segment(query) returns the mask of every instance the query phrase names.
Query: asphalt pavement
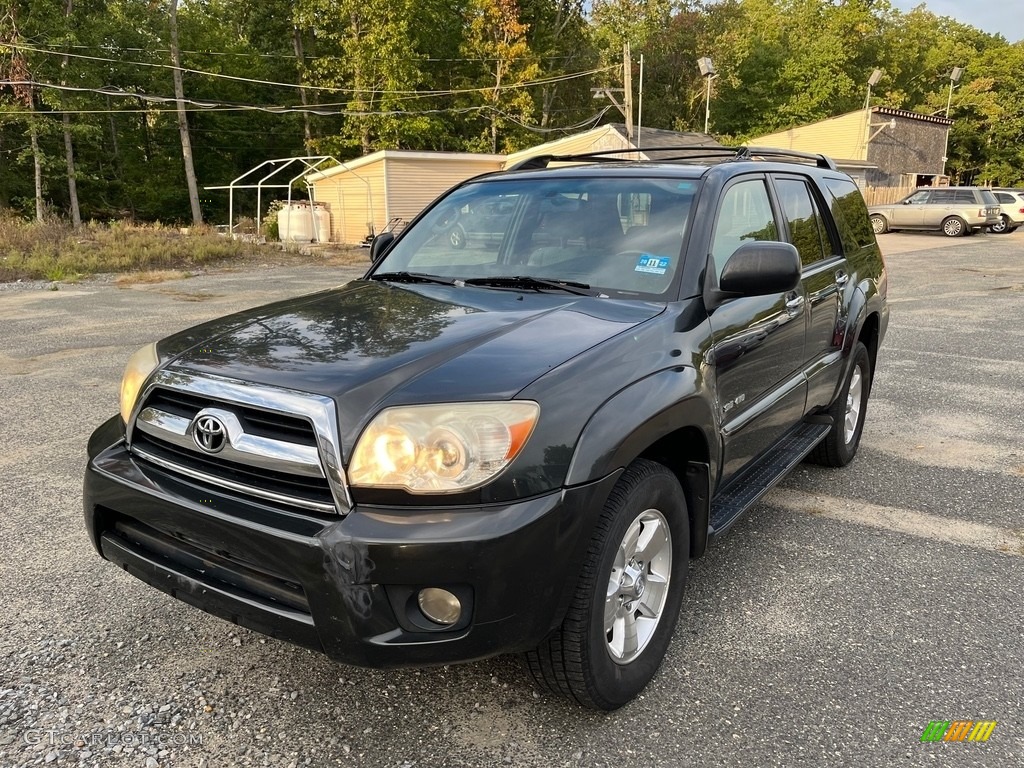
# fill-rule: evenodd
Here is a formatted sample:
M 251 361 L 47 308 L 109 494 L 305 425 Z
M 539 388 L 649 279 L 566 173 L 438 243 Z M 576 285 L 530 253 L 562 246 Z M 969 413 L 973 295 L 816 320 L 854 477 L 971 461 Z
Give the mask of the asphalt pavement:
M 131 578 L 94 554 L 81 522 L 81 484 L 88 434 L 117 409 L 117 386 L 125 360 L 136 348 L 182 327 L 238 309 L 344 282 L 360 270 L 309 266 L 212 273 L 163 283 L 122 287 L 100 280 L 58 286 L 0 286 L 0 766 L 380 766 L 390 768 L 453 766 L 1002 766 L 1024 766 L 1024 408 L 1024 232 L 950 240 L 924 235 L 886 234 L 879 239 L 889 256 L 891 323 L 881 353 L 860 454 L 842 471 L 801 466 L 691 568 L 679 625 L 661 672 L 640 698 L 615 714 L 592 713 L 536 689 L 517 659 L 505 657 L 463 666 L 389 672 L 354 669 L 210 617 Z M 934 721 L 996 720 L 989 741 L 921 743 L 922 731 Z

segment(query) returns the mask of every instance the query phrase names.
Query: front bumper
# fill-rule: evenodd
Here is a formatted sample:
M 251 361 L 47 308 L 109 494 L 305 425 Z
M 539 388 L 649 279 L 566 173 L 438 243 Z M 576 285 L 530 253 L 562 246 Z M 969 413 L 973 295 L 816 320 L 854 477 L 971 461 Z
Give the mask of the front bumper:
M 509 504 L 471 507 L 356 507 L 345 518 L 288 512 L 200 487 L 134 459 L 121 440 L 109 441 L 114 432 L 109 421 L 91 440 L 84 490 L 85 520 L 92 541 L 102 556 L 149 584 L 203 610 L 253 630 L 312 648 L 349 664 L 376 667 L 411 666 L 466 661 L 533 648 L 562 620 L 573 591 L 594 523 L 617 477 Z M 446 588 L 458 596 L 464 607 L 463 617 L 451 629 L 432 625 L 416 609 L 417 590 L 430 586 Z

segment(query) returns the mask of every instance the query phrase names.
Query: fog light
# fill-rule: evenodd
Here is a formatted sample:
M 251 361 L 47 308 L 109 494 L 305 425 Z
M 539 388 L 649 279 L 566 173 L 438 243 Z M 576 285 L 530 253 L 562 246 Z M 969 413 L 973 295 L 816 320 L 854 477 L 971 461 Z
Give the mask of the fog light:
M 418 605 L 423 614 L 433 622 L 444 625 L 453 625 L 458 621 L 461 615 L 462 606 L 458 598 L 447 590 L 432 587 L 421 590 L 417 596 Z

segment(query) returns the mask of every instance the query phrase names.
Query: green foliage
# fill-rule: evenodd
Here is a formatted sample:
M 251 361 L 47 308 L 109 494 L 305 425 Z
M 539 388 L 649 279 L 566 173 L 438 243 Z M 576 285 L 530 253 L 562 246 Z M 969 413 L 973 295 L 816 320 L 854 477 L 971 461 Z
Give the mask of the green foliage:
M 510 151 L 589 127 L 607 103 L 591 99 L 593 86 L 621 87 L 621 43 L 631 43 L 636 89 L 639 57 L 644 55 L 643 125 L 678 130 L 703 130 L 705 84 L 694 61 L 710 55 L 719 71 L 712 85 L 712 133 L 739 140 L 862 108 L 868 76 L 876 66 L 885 72 L 872 94 L 872 103 L 944 115 L 952 67 L 965 67 L 964 77 L 953 92 L 949 169 L 962 182 L 1020 183 L 1024 172 L 1024 46 L 918 8 L 901 14 L 886 0 L 561 0 L 196 0 L 179 6 L 182 64 L 188 69 L 184 81 L 193 153 L 200 187 L 224 184 L 266 160 L 318 151 L 346 159 L 379 149 Z M 8 0 L 0 5 L 0 81 L 66 84 L 86 91 L 17 85 L 0 85 L 0 209 L 35 215 L 34 162 L 40 163 L 44 210 L 68 211 L 62 110 L 69 110 L 83 218 L 182 221 L 191 219 L 174 105 L 170 63 L 166 4 L 147 0 Z M 203 212 L 210 221 L 227 220 L 227 193 L 201 190 Z M 256 200 L 241 195 L 234 212 L 252 213 Z M 305 104 L 320 115 L 290 111 Z M 622 122 L 611 107 L 603 120 Z

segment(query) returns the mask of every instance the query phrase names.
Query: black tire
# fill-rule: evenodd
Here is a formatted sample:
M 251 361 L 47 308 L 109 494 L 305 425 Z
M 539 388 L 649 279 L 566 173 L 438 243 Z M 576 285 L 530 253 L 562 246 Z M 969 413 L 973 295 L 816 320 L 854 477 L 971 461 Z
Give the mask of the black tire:
M 998 224 L 993 225 L 988 228 L 991 233 L 998 234 L 1007 234 L 1013 231 L 1013 227 L 1010 226 L 1008 217 L 1004 214 L 1000 216 L 1000 220 Z
M 461 225 L 456 225 L 449 231 L 449 243 L 453 248 L 461 250 L 466 246 L 466 234 Z
M 949 237 L 957 237 L 965 235 L 969 231 L 969 227 L 963 219 L 957 216 L 950 216 L 942 222 L 941 229 L 944 234 Z
M 830 407 L 828 413 L 833 419 L 832 429 L 807 458 L 810 462 L 824 466 L 841 467 L 850 463 L 856 454 L 863 431 L 871 385 L 871 362 L 867 349 L 863 343 L 858 341 L 853 349 L 850 370 L 837 398 Z M 846 420 L 854 406 L 857 408 L 855 422 L 850 430 Z M 851 399 L 851 384 L 858 389 L 855 397 Z
M 880 234 L 884 234 L 888 232 L 888 223 L 884 216 L 877 214 L 871 214 L 870 219 L 873 230 L 876 235 Z
M 628 703 L 650 682 L 661 664 L 677 620 L 688 570 L 689 548 L 689 524 L 685 499 L 677 477 L 662 464 L 640 459 L 628 467 L 611 492 L 593 534 L 570 607 L 561 626 L 525 657 L 532 675 L 542 687 L 592 708 L 609 711 Z M 624 628 L 638 614 L 645 623 L 640 606 L 661 601 L 656 622 L 637 629 L 640 639 L 634 656 L 624 647 L 621 663 L 613 659 L 613 644 L 630 633 L 618 631 L 620 617 Z M 636 560 L 637 551 L 621 568 L 617 561 L 624 558 L 625 535 L 640 518 L 648 519 L 650 528 L 641 525 L 639 536 L 652 536 L 649 554 L 657 546 L 661 565 Z M 667 585 L 662 591 L 654 587 L 659 569 L 668 572 Z M 613 609 L 612 630 L 606 632 L 605 619 L 608 606 Z M 627 603 L 623 595 L 631 583 L 636 585 Z M 664 564 L 663 552 L 671 552 L 670 564 Z M 644 576 L 631 582 L 630 573 Z M 667 540 L 659 537 L 667 530 Z

